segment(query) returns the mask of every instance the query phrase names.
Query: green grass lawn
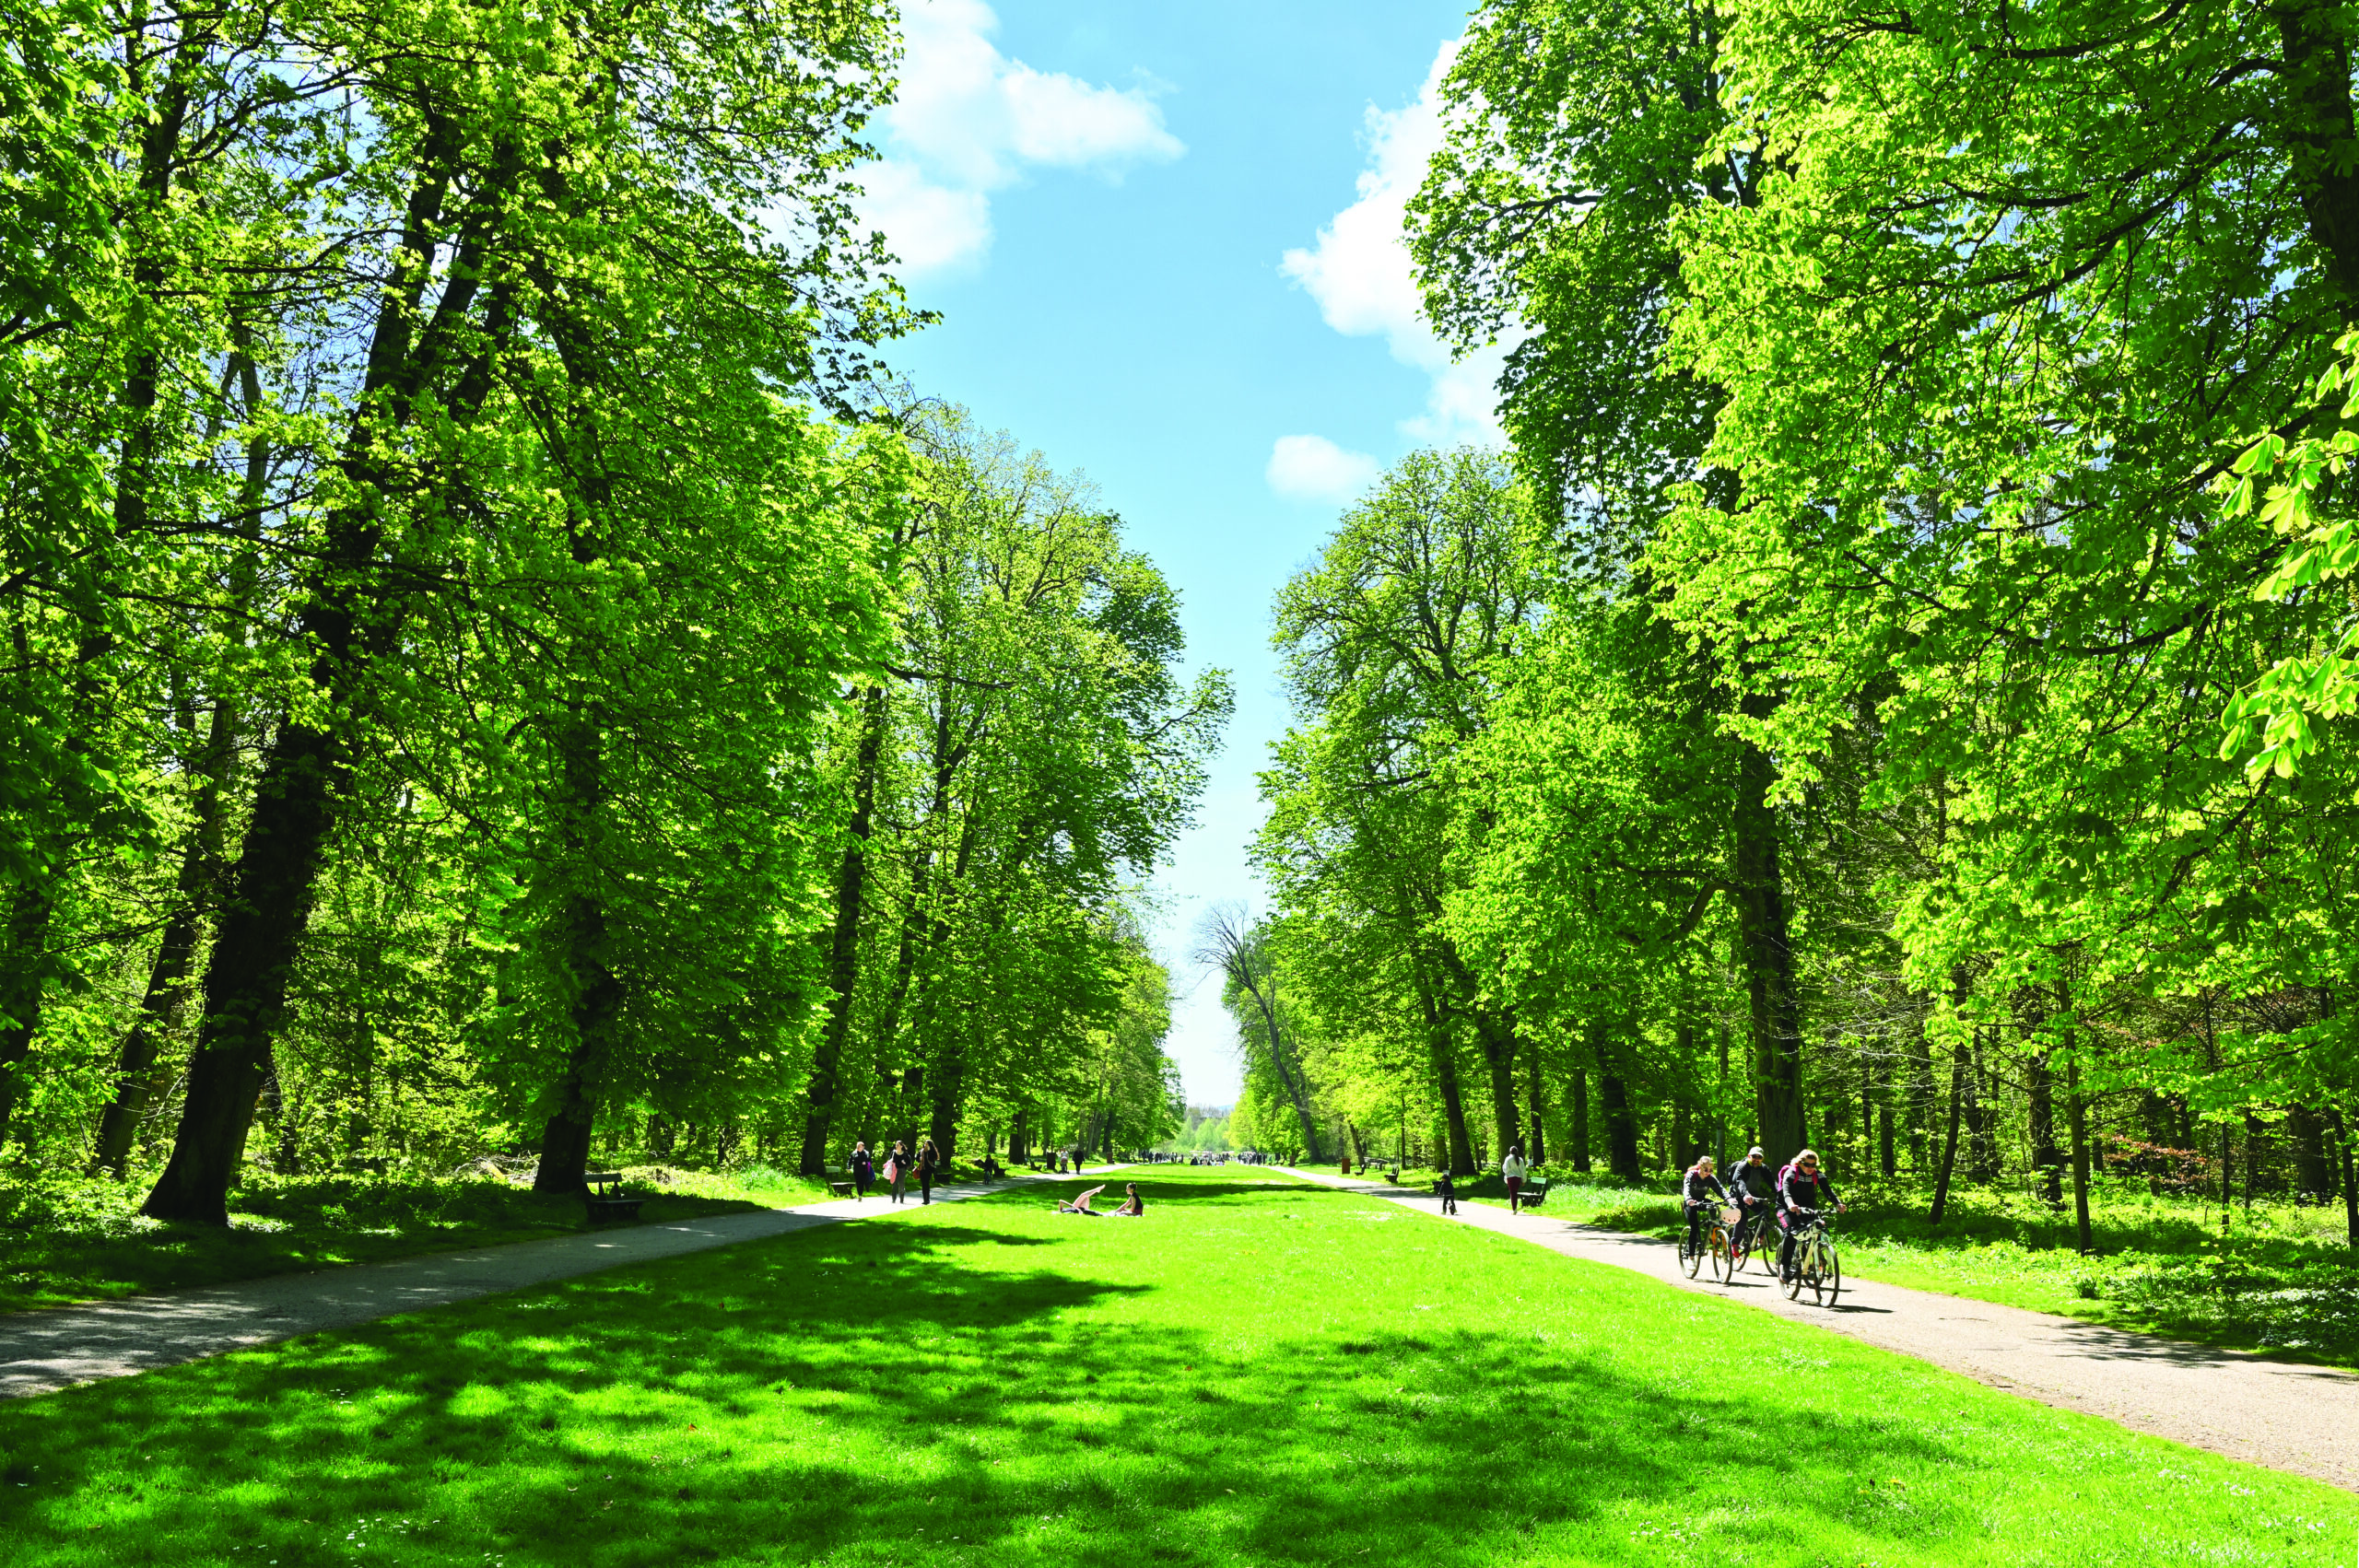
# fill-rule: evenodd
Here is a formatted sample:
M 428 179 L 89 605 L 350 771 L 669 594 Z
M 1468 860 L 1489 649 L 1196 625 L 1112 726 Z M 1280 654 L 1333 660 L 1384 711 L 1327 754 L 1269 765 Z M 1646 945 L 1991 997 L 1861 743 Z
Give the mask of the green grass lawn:
M 1058 1217 L 1042 1186 L 651 1265 L 0 1407 L 0 1563 L 49 1565 L 389 1563 L 604 1568 L 694 1562 L 1094 1568 L 1309 1563 L 1398 1568 L 1463 1564 L 1985 1565 L 2340 1564 L 2352 1550 L 2359 1498 L 2025 1401 L 1823 1331 L 1375 1200 L 1241 1169 L 1138 1171 L 1153 1205 L 1145 1221 Z
M 578 1199 L 545 1198 L 495 1177 L 352 1176 L 281 1178 L 255 1173 L 231 1194 L 229 1227 L 162 1223 L 137 1214 L 148 1183 L 91 1179 L 11 1185 L 0 1177 L 0 1312 L 288 1273 L 573 1232 L 586 1228 L 585 1206 Z M 825 1184 L 759 1168 L 728 1175 L 644 1166 L 627 1169 L 633 1192 L 643 1193 L 642 1223 L 800 1203 L 828 1196 Z
M 2105 1184 L 2091 1210 L 2098 1258 L 2080 1257 L 2070 1220 L 2020 1192 L 1961 1188 L 1953 1193 L 1952 1212 L 1938 1233 L 1926 1223 L 1928 1194 L 1907 1187 L 1842 1187 L 1851 1210 L 1840 1221 L 1838 1238 L 1848 1275 L 2310 1363 L 2359 1367 L 2359 1265 L 2353 1261 L 2341 1209 L 2266 1202 L 2236 1209 L 2227 1235 L 2221 1235 L 2218 1207 L 2150 1196 L 2140 1184 Z M 1669 1238 L 1679 1233 L 1681 1205 L 1668 1178 L 1633 1187 L 1612 1178 L 1554 1174 L 1543 1212 L 1554 1217 Z M 1461 1199 L 1508 1206 L 1496 1175 L 1458 1184 Z M 1431 1172 L 1404 1172 L 1402 1182 L 1426 1186 Z

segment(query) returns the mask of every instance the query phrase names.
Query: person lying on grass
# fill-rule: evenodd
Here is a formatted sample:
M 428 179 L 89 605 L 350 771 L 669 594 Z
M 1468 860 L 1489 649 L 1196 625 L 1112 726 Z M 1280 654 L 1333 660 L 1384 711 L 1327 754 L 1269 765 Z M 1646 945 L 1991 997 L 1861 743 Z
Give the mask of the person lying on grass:
M 1060 1201 L 1057 1206 L 1057 1212 L 1100 1216 L 1101 1212 L 1089 1208 L 1089 1200 L 1104 1190 L 1107 1184 L 1084 1191 L 1070 1202 Z

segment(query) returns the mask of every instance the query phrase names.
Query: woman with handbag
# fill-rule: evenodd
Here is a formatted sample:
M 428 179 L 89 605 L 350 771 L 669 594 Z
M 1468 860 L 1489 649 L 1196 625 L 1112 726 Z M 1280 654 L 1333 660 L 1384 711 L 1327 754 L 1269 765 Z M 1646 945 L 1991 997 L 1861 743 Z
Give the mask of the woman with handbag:
M 887 1158 L 882 1173 L 889 1190 L 892 1201 L 897 1204 L 904 1201 L 906 1182 L 909 1173 L 910 1158 L 905 1143 L 897 1139 Z

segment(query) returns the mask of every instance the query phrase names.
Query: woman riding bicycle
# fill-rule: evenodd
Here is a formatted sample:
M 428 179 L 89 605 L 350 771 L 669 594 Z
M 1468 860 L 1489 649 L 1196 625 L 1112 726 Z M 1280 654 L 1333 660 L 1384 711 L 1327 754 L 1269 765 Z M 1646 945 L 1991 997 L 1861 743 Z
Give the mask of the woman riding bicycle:
M 1817 1211 L 1831 1204 L 1840 1212 L 1841 1207 L 1830 1184 L 1821 1172 L 1819 1160 L 1814 1152 L 1804 1148 L 1778 1176 L 1778 1219 L 1783 1234 L 1778 1260 L 1780 1280 L 1791 1280 L 1798 1229 L 1816 1216 Z
M 1683 1197 L 1686 1220 L 1686 1253 L 1693 1254 L 1700 1250 L 1700 1230 L 1707 1212 L 1730 1203 L 1729 1193 L 1715 1174 L 1715 1160 L 1707 1153 L 1698 1157 L 1683 1177 Z

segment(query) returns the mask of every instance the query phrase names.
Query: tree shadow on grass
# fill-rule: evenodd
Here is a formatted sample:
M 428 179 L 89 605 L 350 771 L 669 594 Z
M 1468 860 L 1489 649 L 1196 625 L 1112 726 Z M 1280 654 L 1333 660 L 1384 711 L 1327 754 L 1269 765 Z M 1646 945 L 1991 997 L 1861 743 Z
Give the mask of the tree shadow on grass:
M 1090 1178 L 1029 1183 L 1023 1188 L 997 1190 L 967 1201 L 1003 1207 L 1046 1207 L 1059 1201 L 1069 1201 L 1080 1192 L 1102 1187 L 1108 1190 L 1092 1203 L 1112 1208 L 1118 1203 L 1127 1183 L 1135 1182 L 1151 1211 L 1163 1204 L 1209 1205 L 1238 1202 L 1297 1192 L 1322 1196 L 1334 1190 L 1312 1185 L 1276 1182 L 1243 1183 L 1157 1180 L 1154 1177 L 1121 1175 L 1111 1178 Z
M 1140 1568 L 1233 1562 L 1470 1564 L 1575 1549 L 1598 1562 L 1701 1560 L 1703 1547 L 1749 1544 L 1773 1562 L 1864 1535 L 1906 1561 L 1941 1561 L 1945 1543 L 1984 1541 L 1992 1451 L 1975 1433 L 1911 1426 L 1877 1409 L 1812 1408 L 1803 1420 L 1702 1365 L 1648 1373 L 1578 1336 L 1371 1328 L 1328 1332 L 1308 1314 L 1281 1338 L 1245 1339 L 1220 1324 L 1123 1319 L 1160 1288 L 994 1264 L 981 1246 L 1027 1239 L 931 1219 L 923 1224 L 845 1226 L 647 1266 L 0 1408 L 0 1559 L 15 1568 L 91 1563 L 391 1562 L 624 1568 L 700 1562 L 876 1564 L 932 1560 Z M 1966 1483 L 1875 1494 L 1861 1467 Z M 1696 1531 L 1676 1553 L 1633 1520 Z
M 231 1194 L 231 1225 L 148 1222 L 135 1213 L 142 1188 L 91 1180 L 0 1194 L 0 1244 L 7 1268 L 0 1275 L 0 1312 L 12 1312 L 149 1292 L 179 1290 L 593 1230 L 580 1198 L 543 1196 L 496 1179 L 323 1176 L 257 1181 Z M 754 1203 L 659 1192 L 643 1199 L 640 1223 L 675 1223 L 756 1210 Z

